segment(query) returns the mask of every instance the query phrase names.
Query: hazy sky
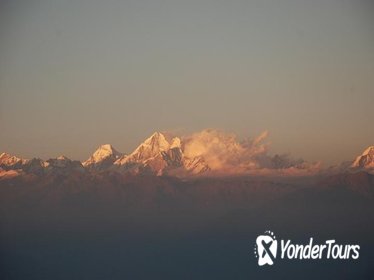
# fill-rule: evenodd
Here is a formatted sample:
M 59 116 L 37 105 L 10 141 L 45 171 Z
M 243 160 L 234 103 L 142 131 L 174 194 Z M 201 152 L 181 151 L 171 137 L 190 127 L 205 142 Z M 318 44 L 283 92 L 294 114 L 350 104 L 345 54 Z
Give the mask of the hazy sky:
M 255 136 L 265 130 L 270 131 L 271 153 L 286 152 L 310 161 L 321 160 L 328 164 L 350 159 L 374 142 L 374 6 L 368 1 L 356 0 L 219 1 L 137 0 L 131 1 L 55 0 L 0 1 L 0 149 L 24 157 L 40 156 L 44 159 L 62 154 L 75 159 L 85 159 L 99 144 L 112 143 L 119 151 L 130 152 L 141 141 L 155 131 L 171 131 L 183 134 L 207 128 L 216 128 L 236 133 L 241 137 Z

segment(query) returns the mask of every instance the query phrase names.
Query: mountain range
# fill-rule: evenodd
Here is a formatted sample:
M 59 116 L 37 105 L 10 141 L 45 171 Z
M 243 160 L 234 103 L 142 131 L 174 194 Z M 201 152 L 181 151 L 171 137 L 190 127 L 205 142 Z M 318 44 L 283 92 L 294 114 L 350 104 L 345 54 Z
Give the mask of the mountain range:
M 154 271 L 173 271 L 175 265 L 181 263 L 175 275 L 167 275 L 162 279 L 198 279 L 208 259 L 212 259 L 207 280 L 219 266 L 226 268 L 228 263 L 236 262 L 221 279 L 240 278 L 236 272 L 241 265 L 248 271 L 257 269 L 257 261 L 253 257 L 252 268 L 250 257 L 257 235 L 270 228 L 279 234 L 308 241 L 312 235 L 319 239 L 352 240 L 363 247 L 361 258 L 356 261 L 357 269 L 349 279 L 370 279 L 374 277 L 362 277 L 361 271 L 373 272 L 372 255 L 366 255 L 374 241 L 374 184 L 373 163 L 374 146 L 370 147 L 355 159 L 332 169 L 321 169 L 318 164 L 310 163 L 284 155 L 269 155 L 264 134 L 252 140 L 238 141 L 235 137 L 215 131 L 208 130 L 185 137 L 171 137 L 167 134 L 155 133 L 139 145 L 130 153 L 122 153 L 109 144 L 101 145 L 83 163 L 63 156 L 46 160 L 37 158 L 24 159 L 5 153 L 0 154 L 0 239 L 2 276 L 5 267 L 9 272 L 3 279 L 30 279 L 31 273 L 40 272 L 34 279 L 81 279 L 113 279 L 120 268 L 127 272 L 119 278 L 140 279 L 144 270 L 152 271 L 145 279 L 154 278 Z M 314 262 L 298 271 L 314 271 L 319 267 L 331 267 L 330 271 L 343 271 L 341 275 L 332 278 L 344 278 L 348 260 L 344 260 L 338 268 L 335 263 Z M 86 273 L 72 278 L 74 271 L 81 271 L 82 267 L 94 272 L 88 277 Z M 188 268 L 196 268 L 196 275 L 183 277 Z M 164 260 L 164 266 L 149 261 Z M 96 271 L 104 266 L 107 275 Z M 322 274 L 315 273 L 310 279 L 317 278 Z M 274 279 L 280 271 L 274 270 Z
M 96 174 L 102 172 L 114 172 L 135 175 L 143 174 L 160 176 L 165 175 L 179 177 L 221 175 L 236 175 L 240 174 L 259 175 L 312 175 L 322 172 L 318 164 L 310 164 L 301 160 L 295 161 L 281 155 L 269 156 L 258 139 L 249 143 L 240 143 L 235 138 L 224 136 L 217 131 L 207 130 L 192 139 L 190 138 L 169 137 L 159 132 L 154 133 L 142 143 L 130 155 L 118 151 L 110 144 L 101 145 L 86 161 L 81 162 L 62 156 L 44 161 L 40 158 L 24 159 L 5 153 L 0 154 L 0 179 L 12 178 L 20 175 L 39 176 L 46 174 L 58 174 L 83 173 Z M 352 172 L 365 171 L 371 174 L 374 170 L 374 146 L 370 146 L 347 166 L 339 168 L 339 172 L 347 171 Z

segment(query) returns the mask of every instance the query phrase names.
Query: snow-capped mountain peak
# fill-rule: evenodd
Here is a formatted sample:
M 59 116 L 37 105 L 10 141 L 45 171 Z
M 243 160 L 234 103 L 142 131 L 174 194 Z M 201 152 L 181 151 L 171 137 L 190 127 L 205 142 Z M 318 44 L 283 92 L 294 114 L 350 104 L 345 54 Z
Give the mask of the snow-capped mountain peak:
M 155 132 L 140 145 L 147 146 L 153 150 L 164 151 L 168 150 L 170 146 L 169 142 L 168 142 L 163 134 L 159 132 Z
M 142 172 L 150 172 L 154 174 L 161 175 L 167 173 L 167 170 L 176 169 L 180 168 L 182 165 L 183 154 L 181 148 L 181 140 L 176 137 L 169 141 L 165 136 L 165 135 L 159 132 L 155 132 L 141 144 L 128 156 L 124 156 L 118 159 L 114 164 L 118 167 L 137 173 Z
M 47 172 L 53 172 L 59 170 L 62 172 L 68 172 L 74 170 L 78 170 L 83 171 L 83 167 L 81 163 L 81 162 L 67 158 L 66 156 L 58 156 L 60 157 L 48 159 L 45 163 L 41 162 L 39 163 L 45 168 Z
M 93 156 L 97 159 L 102 159 L 112 155 L 117 156 L 121 155 L 121 153 L 116 150 L 112 145 L 108 144 L 106 144 L 99 146 L 99 148 L 94 152 Z
M 63 155 L 61 155 L 56 158 L 52 158 L 47 160 L 46 163 L 47 161 L 48 166 L 52 166 L 61 168 L 67 166 L 71 161 L 70 159 Z
M 374 167 L 374 146 L 370 146 L 359 156 L 358 156 L 352 164 L 351 167 L 354 168 L 358 168 L 373 169 Z
M 118 152 L 112 145 L 108 144 L 104 144 L 104 145 L 99 146 L 95 152 L 85 161 L 82 164 L 87 167 L 94 167 L 92 166 L 99 167 L 103 167 L 103 165 L 107 166 L 111 164 L 116 160 L 122 156 L 122 153 Z
M 141 144 L 137 147 L 133 153 L 129 155 L 127 161 L 140 161 L 149 159 L 158 155 L 162 152 L 169 150 L 170 146 L 169 142 L 168 142 L 163 134 L 159 132 L 155 132 Z
M 363 153 L 362 156 L 369 155 L 374 155 L 374 146 L 372 146 L 368 147 Z
M 0 154 L 0 167 L 8 168 L 6 167 L 18 168 L 23 164 L 24 164 L 28 161 L 25 159 L 19 158 L 15 156 L 4 152 Z
M 70 161 L 70 159 L 63 155 L 61 155 L 56 158 L 56 159 L 60 161 Z
M 181 148 L 181 139 L 178 137 L 174 137 L 171 142 L 170 147 L 170 149 L 179 148 Z

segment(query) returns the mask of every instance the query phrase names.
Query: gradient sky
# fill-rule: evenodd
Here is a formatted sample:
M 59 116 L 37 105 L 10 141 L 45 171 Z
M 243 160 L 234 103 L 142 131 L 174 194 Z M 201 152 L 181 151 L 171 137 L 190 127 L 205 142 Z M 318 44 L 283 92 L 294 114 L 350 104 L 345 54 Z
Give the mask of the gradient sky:
M 216 128 L 235 133 L 242 137 L 255 136 L 265 130 L 270 131 L 271 153 L 287 153 L 310 161 L 321 160 L 327 165 L 351 159 L 366 147 L 374 144 L 374 7 L 369 0 L 344 0 L 230 1 L 196 0 L 183 1 L 137 0 L 131 1 L 55 0 L 0 1 L 0 149 L 27 158 L 38 156 L 45 159 L 63 154 L 74 159 L 86 159 L 99 144 L 112 143 L 119 151 L 130 152 L 141 141 L 155 131 L 170 131 L 183 134 L 207 128 Z

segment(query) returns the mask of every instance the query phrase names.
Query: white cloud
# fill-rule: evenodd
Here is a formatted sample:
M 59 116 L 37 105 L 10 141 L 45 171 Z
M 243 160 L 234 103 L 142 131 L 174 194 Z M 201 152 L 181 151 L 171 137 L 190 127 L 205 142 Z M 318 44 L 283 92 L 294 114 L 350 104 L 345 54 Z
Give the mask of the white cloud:
M 319 170 L 319 163 L 308 163 L 302 160 L 294 160 L 286 155 L 278 155 L 272 156 L 268 155 L 269 143 L 267 142 L 268 132 L 266 131 L 253 139 L 246 139 L 240 142 L 235 135 L 212 129 L 207 129 L 183 138 L 183 147 L 184 155 L 189 158 L 199 157 L 203 157 L 205 161 L 209 166 L 213 172 L 237 174 L 244 173 L 266 175 L 273 173 L 280 175 L 293 175 L 304 174 L 309 172 L 314 173 Z

